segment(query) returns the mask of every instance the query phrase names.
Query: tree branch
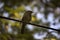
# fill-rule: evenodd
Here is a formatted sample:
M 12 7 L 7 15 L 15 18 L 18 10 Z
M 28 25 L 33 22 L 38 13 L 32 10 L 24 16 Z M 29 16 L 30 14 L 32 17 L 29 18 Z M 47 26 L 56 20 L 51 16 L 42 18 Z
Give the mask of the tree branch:
M 60 30 L 48 27 L 47 26 L 39 25 L 33 23 L 29 23 L 21 21 L 14 19 L 1 16 L 0 17 L 0 18 L 4 19 L 11 20 L 24 23 L 32 25 L 39 27 L 45 28 L 48 29 L 54 30 L 59 32 Z

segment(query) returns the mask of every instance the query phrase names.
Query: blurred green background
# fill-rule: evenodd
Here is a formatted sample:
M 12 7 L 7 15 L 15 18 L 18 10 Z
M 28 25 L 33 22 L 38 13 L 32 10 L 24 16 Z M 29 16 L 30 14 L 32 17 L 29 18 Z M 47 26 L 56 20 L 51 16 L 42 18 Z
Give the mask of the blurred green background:
M 33 11 L 32 18 L 31 19 L 31 23 L 34 23 L 40 25 L 44 25 L 51 28 L 60 29 L 60 0 L 0 0 L 0 16 L 2 16 L 15 19 L 20 20 L 21 20 L 25 11 L 29 10 Z M 24 34 L 20 34 L 21 25 L 22 23 L 10 20 L 0 18 L 0 40 L 60 40 L 60 33 L 56 31 L 48 29 L 43 28 L 39 28 L 39 27 L 27 24 L 25 29 L 25 33 Z

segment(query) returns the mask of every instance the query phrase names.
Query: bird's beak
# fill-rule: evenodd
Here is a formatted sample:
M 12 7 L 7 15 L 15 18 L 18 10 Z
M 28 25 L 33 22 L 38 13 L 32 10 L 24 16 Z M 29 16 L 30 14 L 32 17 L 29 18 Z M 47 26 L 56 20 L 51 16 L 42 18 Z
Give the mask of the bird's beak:
M 31 13 L 33 13 L 32 11 Z

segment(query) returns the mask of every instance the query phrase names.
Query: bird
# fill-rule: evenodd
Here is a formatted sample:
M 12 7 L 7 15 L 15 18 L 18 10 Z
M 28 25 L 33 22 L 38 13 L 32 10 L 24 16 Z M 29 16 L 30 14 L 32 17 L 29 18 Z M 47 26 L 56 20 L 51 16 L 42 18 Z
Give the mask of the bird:
M 31 20 L 32 15 L 31 15 L 33 12 L 29 10 L 30 11 L 25 11 L 25 12 L 22 18 L 23 23 L 22 24 L 21 30 L 21 34 L 24 34 L 24 30 L 26 25 L 27 22 L 28 24 Z M 26 23 L 24 23 L 25 21 Z

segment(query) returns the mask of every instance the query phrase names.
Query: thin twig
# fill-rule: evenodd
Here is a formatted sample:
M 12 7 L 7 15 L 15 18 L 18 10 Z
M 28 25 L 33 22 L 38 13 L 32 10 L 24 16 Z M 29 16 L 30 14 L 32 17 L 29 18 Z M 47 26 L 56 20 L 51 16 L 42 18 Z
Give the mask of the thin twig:
M 39 27 L 45 28 L 48 29 L 54 30 L 59 32 L 60 30 L 52 28 L 45 26 L 35 24 L 31 23 L 29 23 L 21 21 L 14 19 L 1 16 L 0 17 L 0 18 L 4 19 L 11 20 L 24 23 L 32 25 Z

